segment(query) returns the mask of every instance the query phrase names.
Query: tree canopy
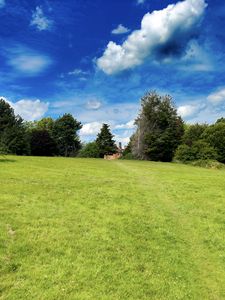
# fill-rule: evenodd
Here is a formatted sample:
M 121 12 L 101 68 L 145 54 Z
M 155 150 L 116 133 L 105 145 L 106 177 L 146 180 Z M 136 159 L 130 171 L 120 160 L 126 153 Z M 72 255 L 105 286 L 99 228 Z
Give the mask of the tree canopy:
M 115 153 L 117 148 L 111 132 L 110 129 L 109 125 L 104 123 L 100 131 L 97 136 L 96 141 L 96 143 L 99 149 L 99 153 L 100 157 L 104 157 L 104 155 L 107 155 Z
M 164 96 L 160 96 L 155 92 L 148 92 L 141 100 L 141 111 L 135 122 L 137 126 L 136 132 L 132 138 L 132 152 L 137 158 L 158 161 L 171 161 L 176 149 L 181 142 L 182 136 L 184 132 L 184 125 L 181 117 L 177 115 L 177 111 L 172 102 L 172 98 L 168 95 Z

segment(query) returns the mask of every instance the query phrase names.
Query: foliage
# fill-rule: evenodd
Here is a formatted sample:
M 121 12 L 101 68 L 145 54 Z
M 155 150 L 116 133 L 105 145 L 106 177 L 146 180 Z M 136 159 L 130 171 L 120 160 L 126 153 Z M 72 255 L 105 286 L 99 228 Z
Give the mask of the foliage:
M 29 147 L 28 143 L 25 129 L 22 118 L 19 116 L 15 116 L 14 111 L 11 107 L 4 99 L 0 99 L 0 147 L 2 152 L 21 155 L 25 154 L 29 154 Z
M 31 131 L 30 138 L 30 147 L 31 155 L 38 156 L 52 156 L 56 154 L 57 154 L 57 148 L 56 144 L 54 140 L 51 136 L 47 130 L 43 129 L 35 129 Z
M 127 153 L 124 154 L 124 152 L 121 158 L 119 159 L 131 160 L 135 159 L 135 158 L 131 152 L 127 152 Z
M 96 141 L 96 143 L 99 149 L 99 154 L 102 159 L 105 156 L 103 155 L 107 155 L 115 153 L 117 148 L 114 139 L 113 141 L 113 136 L 111 132 L 108 124 L 103 124 L 101 129 L 97 136 Z
M 213 147 L 214 147 L 218 155 L 218 161 L 224 163 L 225 163 L 225 122 L 221 121 L 220 121 L 210 126 L 204 131 L 203 138 Z
M 194 142 L 189 146 L 185 144 L 180 145 L 177 149 L 175 155 L 175 160 L 182 162 L 187 162 L 194 161 L 198 160 L 217 159 L 217 154 L 214 148 L 212 147 L 206 142 L 202 140 L 199 140 Z
M 36 128 L 42 130 L 47 130 L 50 134 L 51 136 L 52 134 L 55 122 L 51 117 L 45 117 L 47 118 L 42 118 L 42 119 L 36 122 Z
M 204 132 L 208 127 L 208 125 L 206 124 L 200 124 L 196 123 L 198 124 L 189 125 L 185 130 L 184 134 L 182 138 L 182 142 L 187 145 L 190 146 L 192 146 L 193 143 L 201 139 Z
M 1 242 L 0 253 L 1 299 L 46 299 L 50 300 L 61 299 L 105 299 L 109 300 L 130 299 L 172 300 L 179 299 L 224 299 L 225 289 L 224 230 L 224 218 L 225 196 L 224 181 L 225 171 L 194 168 L 187 165 L 124 160 L 110 161 L 89 159 L 30 157 L 13 157 L 14 162 L 6 161 L 1 164 L 0 180 L 1 184 L 0 210 Z
M 177 115 L 177 111 L 172 102 L 172 98 L 169 95 L 161 96 L 154 92 L 149 92 L 141 100 L 141 112 L 136 120 L 137 130 L 133 137 L 132 144 L 132 152 L 137 158 L 158 161 L 171 161 L 177 146 L 181 143 L 181 139 L 184 131 L 184 125 L 182 119 Z
M 57 119 L 56 119 L 54 124 L 53 131 L 53 137 L 56 142 L 59 154 L 62 156 L 75 156 L 81 147 L 81 144 L 77 133 L 82 127 L 81 123 L 76 120 L 71 114 L 65 114 Z
M 99 158 L 100 156 L 99 150 L 98 146 L 96 142 L 91 142 L 86 144 L 85 144 L 79 152 L 78 156 L 80 157 L 89 158 Z
M 199 160 L 191 162 L 191 165 L 205 168 L 212 169 L 225 169 L 225 165 L 215 160 L 207 160 L 203 159 L 205 160 Z

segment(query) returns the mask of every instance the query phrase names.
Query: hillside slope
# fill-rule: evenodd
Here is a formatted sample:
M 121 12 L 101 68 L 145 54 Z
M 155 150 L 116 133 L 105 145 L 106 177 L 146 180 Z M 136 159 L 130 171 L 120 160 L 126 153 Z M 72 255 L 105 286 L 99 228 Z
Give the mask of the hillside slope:
M 225 299 L 225 171 L 209 170 L 176 164 L 130 161 L 109 161 L 89 159 L 44 158 L 24 157 L 10 157 L 0 160 L 0 292 L 0 299 L 164 299 Z

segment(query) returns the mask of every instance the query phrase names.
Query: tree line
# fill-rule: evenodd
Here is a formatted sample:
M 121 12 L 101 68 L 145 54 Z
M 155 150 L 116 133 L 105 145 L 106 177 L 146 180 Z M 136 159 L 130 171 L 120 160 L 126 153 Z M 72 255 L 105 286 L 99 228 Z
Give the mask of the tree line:
M 97 137 L 95 142 L 86 145 L 82 145 L 78 133 L 82 126 L 81 122 L 77 121 L 72 115 L 67 113 L 55 120 L 50 117 L 44 118 L 38 121 L 29 122 L 25 122 L 19 115 L 15 115 L 13 108 L 4 99 L 0 99 L 0 153 L 22 155 L 45 156 L 57 156 L 72 157 L 76 156 L 91 157 L 104 157 L 105 154 L 112 154 L 116 152 L 117 148 L 108 124 L 103 124 L 102 128 Z
M 221 118 L 216 121 L 215 124 L 185 124 L 181 117 L 179 115 L 170 95 L 161 96 L 154 92 L 148 92 L 141 100 L 141 110 L 135 122 L 137 129 L 130 139 L 128 146 L 124 154 L 129 158 L 143 159 L 147 160 L 168 162 L 173 161 L 188 163 L 199 161 L 215 160 L 221 163 L 225 163 L 225 118 Z
M 179 115 L 170 95 L 161 96 L 155 92 L 148 92 L 142 97 L 140 111 L 135 121 L 136 129 L 123 153 L 123 158 L 169 162 L 173 160 L 188 163 L 195 161 L 208 160 L 217 160 L 218 162 L 225 163 L 225 118 L 218 119 L 214 124 L 194 124 L 190 125 L 186 124 Z M 49 117 L 33 122 L 24 122 L 20 116 L 15 115 L 13 108 L 3 99 L 0 99 L 0 152 L 22 155 L 51 156 L 76 156 L 83 157 L 102 158 L 106 154 L 112 154 L 118 151 L 115 141 L 108 124 L 103 124 L 101 129 L 94 141 L 86 144 L 82 144 L 79 137 L 79 131 L 82 127 L 82 123 L 78 121 L 70 114 L 65 114 L 55 120 Z

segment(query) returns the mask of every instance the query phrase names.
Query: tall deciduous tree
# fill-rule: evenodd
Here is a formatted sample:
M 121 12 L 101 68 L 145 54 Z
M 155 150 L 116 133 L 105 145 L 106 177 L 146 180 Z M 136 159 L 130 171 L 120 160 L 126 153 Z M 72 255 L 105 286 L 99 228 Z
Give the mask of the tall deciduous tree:
M 81 123 L 76 120 L 71 114 L 64 114 L 63 116 L 58 118 L 54 123 L 53 130 L 53 138 L 55 139 L 58 149 L 59 154 L 63 156 L 73 156 L 77 153 L 81 146 L 81 144 L 79 138 L 78 133 L 77 133 L 82 127 Z
M 132 139 L 132 152 L 138 159 L 146 159 L 156 161 L 171 161 L 176 149 L 181 142 L 181 139 L 184 132 L 184 125 L 181 117 L 177 115 L 177 111 L 172 102 L 172 98 L 168 95 L 164 96 L 160 96 L 155 92 L 148 92 L 141 100 L 141 112 L 136 120 L 137 130 Z
M 97 136 L 96 143 L 99 149 L 99 151 L 100 157 L 104 157 L 104 155 L 112 154 L 116 152 L 116 147 L 117 149 L 114 139 L 113 141 L 113 136 L 111 132 L 108 124 L 103 124 L 101 129 Z

